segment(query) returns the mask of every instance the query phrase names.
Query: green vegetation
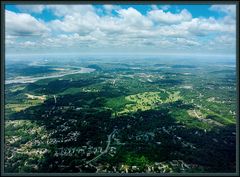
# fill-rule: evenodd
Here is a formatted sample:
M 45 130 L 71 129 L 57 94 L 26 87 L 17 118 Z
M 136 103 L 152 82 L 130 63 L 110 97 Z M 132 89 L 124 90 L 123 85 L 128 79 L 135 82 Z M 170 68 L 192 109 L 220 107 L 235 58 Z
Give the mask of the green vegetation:
M 34 122 L 27 120 L 16 120 L 12 121 L 7 121 L 5 124 L 5 152 L 6 164 L 11 172 L 35 172 L 39 169 L 39 165 L 43 160 L 44 154 L 46 154 L 48 150 L 49 146 L 47 145 L 47 141 L 49 137 L 46 130 L 43 126 L 40 126 Z M 11 153 L 13 147 L 18 148 L 17 152 L 14 154 Z
M 123 96 L 120 97 L 112 98 L 110 99 L 106 102 L 106 106 L 112 108 L 114 112 L 121 110 L 128 104 L 132 104 L 136 103 L 130 100 L 128 100 Z
M 192 173 L 213 172 L 235 172 L 236 161 L 236 72 L 220 64 L 212 65 L 188 62 L 182 63 L 164 63 L 157 60 L 151 64 L 146 60 L 122 62 L 93 60 L 89 62 L 72 63 L 57 62 L 47 63 L 46 67 L 34 67 L 31 71 L 31 66 L 15 64 L 17 69 L 14 74 L 14 64 L 7 71 L 8 78 L 15 78 L 17 72 L 19 77 L 26 76 L 33 79 L 37 76 L 51 74 L 55 72 L 71 71 L 81 67 L 88 66 L 97 70 L 90 73 L 71 74 L 55 78 L 47 78 L 31 83 L 18 83 L 6 84 L 5 97 L 5 135 L 6 141 L 5 172 L 28 172 L 91 173 L 95 172 L 142 173 L 177 173 L 188 172 Z
M 28 108 L 32 106 L 34 106 L 42 103 L 42 101 L 40 100 L 25 100 L 23 103 L 15 104 L 14 103 L 6 104 L 5 108 L 6 110 L 10 109 L 10 111 L 17 112 L 19 112 Z
M 146 165 L 150 165 L 150 161 L 144 156 L 143 155 L 141 156 L 131 153 L 126 153 L 128 154 L 124 157 L 125 163 L 129 166 L 134 166 L 134 165 L 139 167 L 140 169 L 144 169 Z
M 117 113 L 118 115 L 123 114 L 127 114 L 133 112 L 149 110 L 153 109 L 157 109 L 158 106 L 163 103 L 167 103 L 176 101 L 181 98 L 179 95 L 180 92 L 177 92 L 169 93 L 164 90 L 160 92 L 147 92 L 141 93 L 134 95 L 126 96 L 125 99 L 126 100 L 118 99 L 113 102 L 113 106 L 114 105 L 121 105 L 117 107 L 114 108 L 118 108 L 115 110 L 121 110 Z M 108 105 L 111 105 L 112 103 L 111 101 Z

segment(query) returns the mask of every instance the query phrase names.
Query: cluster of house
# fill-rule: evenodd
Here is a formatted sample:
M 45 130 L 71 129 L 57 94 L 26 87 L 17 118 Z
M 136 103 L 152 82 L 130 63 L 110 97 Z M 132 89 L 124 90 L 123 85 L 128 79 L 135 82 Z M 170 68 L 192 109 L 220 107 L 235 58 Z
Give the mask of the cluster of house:
M 27 149 L 23 148 L 25 149 L 20 148 L 18 150 L 17 148 L 17 153 L 25 154 L 29 156 L 39 156 L 43 155 L 48 152 L 48 149 L 44 148 L 31 149 Z
M 190 168 L 190 165 L 187 164 L 180 160 L 172 160 L 174 161 L 166 162 L 155 162 L 154 164 L 150 165 L 149 164 L 144 167 L 144 169 L 141 168 L 141 167 L 134 165 L 127 165 L 123 164 L 119 166 L 112 166 L 109 164 L 105 164 L 107 165 L 99 164 L 97 167 L 93 166 L 98 170 L 95 172 L 100 173 L 143 173 L 141 172 L 148 173 L 170 173 L 174 171 L 173 169 L 176 168 L 180 171 L 184 172 L 185 171 Z
M 138 141 L 149 141 L 154 139 L 154 133 L 152 132 L 146 132 L 148 133 L 140 134 L 138 135 L 133 137 L 129 137 L 129 139 L 132 139 L 133 138 Z
M 87 158 L 88 157 L 92 155 L 96 155 L 99 154 L 103 151 L 102 147 L 98 147 L 86 146 L 80 146 L 82 147 L 68 148 L 60 148 L 55 152 L 54 156 L 58 157 L 59 156 L 72 156 L 78 154 L 80 154 L 84 156 L 84 154 Z

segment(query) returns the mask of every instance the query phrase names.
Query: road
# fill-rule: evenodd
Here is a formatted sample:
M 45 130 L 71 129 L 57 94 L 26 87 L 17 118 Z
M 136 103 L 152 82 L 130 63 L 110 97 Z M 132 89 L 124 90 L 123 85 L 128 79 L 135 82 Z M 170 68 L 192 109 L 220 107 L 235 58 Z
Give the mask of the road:
M 56 96 L 54 94 L 54 99 L 55 105 L 57 103 Z
M 108 139 L 107 142 L 108 142 L 106 147 L 104 151 L 100 152 L 102 153 L 92 159 L 89 161 L 85 163 L 88 164 L 96 160 L 100 157 L 108 152 L 110 144 L 111 144 L 111 138 L 113 134 L 118 130 L 116 129 L 114 129 L 112 133 L 108 135 Z

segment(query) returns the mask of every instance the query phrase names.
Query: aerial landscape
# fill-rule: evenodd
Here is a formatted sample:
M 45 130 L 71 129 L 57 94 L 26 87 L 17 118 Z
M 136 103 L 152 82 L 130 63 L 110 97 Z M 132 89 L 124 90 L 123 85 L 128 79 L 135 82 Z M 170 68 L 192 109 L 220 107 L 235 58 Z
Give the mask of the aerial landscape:
M 175 13 L 174 6 L 120 5 L 97 6 L 79 5 L 73 7 L 69 5 L 50 6 L 30 5 L 7 5 L 6 10 L 6 37 L 5 82 L 4 169 L 6 173 L 236 173 L 236 134 L 237 84 L 235 46 L 235 5 L 211 5 L 202 6 L 203 10 L 210 13 L 210 17 L 190 13 L 195 7 L 182 6 L 178 5 Z M 27 28 L 12 20 L 15 16 L 27 24 L 34 23 L 32 27 Z M 84 22 L 74 21 L 75 17 L 82 18 Z M 196 25 L 190 30 L 191 23 Z M 178 28 L 179 34 L 174 33 Z M 158 19 L 159 24 L 155 24 Z M 109 28 L 105 23 L 109 23 Z

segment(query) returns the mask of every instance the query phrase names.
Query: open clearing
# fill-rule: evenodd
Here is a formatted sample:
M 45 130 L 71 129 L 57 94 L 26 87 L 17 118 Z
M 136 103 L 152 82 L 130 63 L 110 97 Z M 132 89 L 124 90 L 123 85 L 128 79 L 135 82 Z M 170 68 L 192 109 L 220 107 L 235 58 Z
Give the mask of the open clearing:
M 38 96 L 33 95 L 29 94 L 24 94 L 28 97 L 26 98 L 33 99 L 38 99 L 42 101 L 46 100 L 46 95 Z
M 156 109 L 156 107 L 163 103 L 167 103 L 176 101 L 180 99 L 182 97 L 178 94 L 180 94 L 180 92 L 165 92 L 165 89 L 164 91 L 158 92 L 146 92 L 128 96 L 125 97 L 126 102 L 127 101 L 123 109 L 118 112 L 117 115 L 125 114 L 140 111 L 144 111 L 152 109 Z

